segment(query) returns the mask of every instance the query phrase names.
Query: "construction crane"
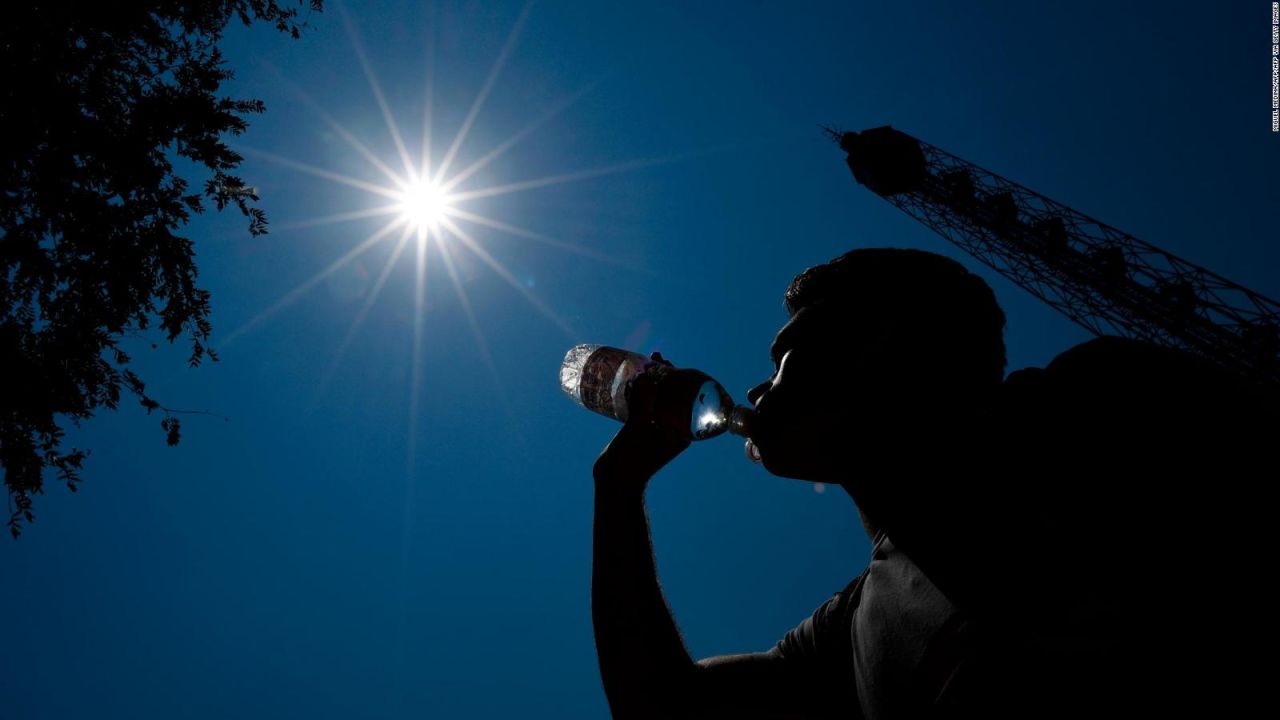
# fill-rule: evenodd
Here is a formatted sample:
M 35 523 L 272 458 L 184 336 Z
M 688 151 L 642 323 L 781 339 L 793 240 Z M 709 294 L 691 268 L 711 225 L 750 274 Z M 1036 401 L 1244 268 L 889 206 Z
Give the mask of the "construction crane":
M 1280 382 L 1280 303 L 892 127 L 886 126 L 858 132 L 827 131 L 846 153 L 855 180 L 1096 335 L 1108 334 L 1140 339 L 1198 354 L 1268 386 Z

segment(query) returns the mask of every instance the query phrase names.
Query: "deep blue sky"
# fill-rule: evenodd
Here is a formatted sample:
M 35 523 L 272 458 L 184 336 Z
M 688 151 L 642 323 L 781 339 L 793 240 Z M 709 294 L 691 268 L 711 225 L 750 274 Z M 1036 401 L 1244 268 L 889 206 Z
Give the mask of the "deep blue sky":
M 232 91 L 265 99 L 268 109 L 234 145 L 249 150 L 242 174 L 260 189 L 273 234 L 250 239 L 239 216 L 204 216 L 191 225 L 205 286 L 212 291 L 219 363 L 186 370 L 184 347 L 138 352 L 137 367 L 161 402 L 229 417 L 185 416 L 182 444 L 166 448 L 157 418 L 132 405 L 88 423 L 70 439 L 93 450 L 78 495 L 51 482 L 21 542 L 2 542 L 0 717 L 606 718 L 590 624 L 591 463 L 617 426 L 568 402 L 555 381 L 564 350 L 580 341 L 629 346 L 712 372 L 737 397 L 771 372 L 767 346 L 785 317 L 780 296 L 793 274 L 857 246 L 913 246 L 958 258 L 990 281 L 1008 316 L 1009 369 L 1042 364 L 1087 335 L 855 183 L 818 124 L 860 129 L 888 123 L 1271 296 L 1277 296 L 1280 136 L 1269 132 L 1269 3 L 1226 3 L 802 3 L 541 3 L 534 5 L 454 164 L 459 170 L 584 88 L 590 90 L 467 181 L 473 189 L 653 159 L 670 162 L 474 201 L 466 208 L 603 255 L 609 262 L 483 227 L 466 227 L 513 279 L 561 319 L 558 325 L 456 240 L 449 248 L 493 365 L 489 368 L 436 249 L 429 253 L 419 395 L 413 403 L 413 251 L 405 252 L 340 360 L 336 355 L 394 245 L 385 241 L 278 312 L 235 332 L 377 229 L 374 219 L 305 227 L 306 220 L 381 204 L 375 196 L 268 160 L 263 152 L 374 182 L 382 179 L 294 90 L 299 90 L 390 165 L 397 155 L 335 3 L 297 43 L 264 29 L 231 31 L 225 49 L 238 74 Z M 739 442 L 721 437 L 693 447 L 657 477 L 647 495 L 660 576 L 690 650 L 696 657 L 766 649 L 863 568 L 869 549 L 848 496 L 769 475 L 744 460 Z M 524 8 L 520 2 L 439 2 L 433 18 L 417 3 L 348 3 L 349 14 L 411 151 L 418 152 L 431 35 L 435 37 L 434 145 L 440 160 Z

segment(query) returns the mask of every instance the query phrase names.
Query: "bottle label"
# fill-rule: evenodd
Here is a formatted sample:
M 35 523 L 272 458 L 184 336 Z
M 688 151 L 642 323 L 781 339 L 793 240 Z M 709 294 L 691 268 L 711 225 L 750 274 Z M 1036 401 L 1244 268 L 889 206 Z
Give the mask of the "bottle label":
M 580 390 L 580 396 L 584 406 L 596 412 L 625 421 L 625 388 L 619 386 L 619 382 L 625 382 L 623 369 L 636 354 L 616 348 L 605 346 L 596 350 L 587 361 L 582 371 Z

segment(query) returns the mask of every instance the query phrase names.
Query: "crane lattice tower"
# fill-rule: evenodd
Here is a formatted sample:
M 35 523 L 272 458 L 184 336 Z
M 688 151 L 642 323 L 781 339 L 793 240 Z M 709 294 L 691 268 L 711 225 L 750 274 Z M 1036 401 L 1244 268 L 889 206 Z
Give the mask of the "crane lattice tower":
M 903 132 L 887 126 L 856 132 L 828 131 L 846 153 L 848 166 L 860 183 L 1091 332 L 1135 338 L 1190 351 L 1269 385 L 1280 380 L 1280 303 Z

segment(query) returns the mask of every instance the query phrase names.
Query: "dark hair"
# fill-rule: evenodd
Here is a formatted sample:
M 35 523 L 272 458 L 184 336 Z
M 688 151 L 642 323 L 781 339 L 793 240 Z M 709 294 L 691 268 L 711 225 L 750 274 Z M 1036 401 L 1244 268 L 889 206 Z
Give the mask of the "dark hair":
M 796 276 L 784 294 L 784 305 L 792 317 L 803 308 L 834 310 L 841 319 L 848 318 L 848 330 L 856 336 L 873 328 L 885 331 L 899 361 L 906 364 L 911 371 L 926 372 L 941 380 L 985 385 L 1002 382 L 1006 361 L 1003 331 L 1006 319 L 989 286 L 959 263 L 943 256 L 919 250 L 891 248 L 856 249 L 821 265 L 811 267 Z

